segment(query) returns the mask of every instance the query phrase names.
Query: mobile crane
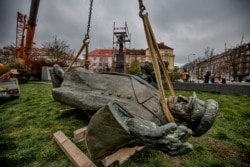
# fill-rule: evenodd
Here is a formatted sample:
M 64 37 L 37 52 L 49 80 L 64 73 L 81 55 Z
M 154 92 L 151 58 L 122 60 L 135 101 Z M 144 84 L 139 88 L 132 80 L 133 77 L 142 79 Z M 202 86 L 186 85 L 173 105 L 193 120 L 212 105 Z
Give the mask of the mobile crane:
M 24 60 L 25 64 L 28 65 L 29 65 L 31 52 L 34 42 L 33 41 L 35 33 L 36 27 L 36 23 L 38 11 L 40 0 L 32 0 L 31 3 L 29 18 L 28 22 L 26 24 L 26 15 L 23 14 L 19 12 L 17 12 L 17 26 L 16 45 L 16 58 Z M 25 33 L 26 31 L 26 35 Z
M 31 3 L 29 18 L 28 22 L 26 24 L 26 15 L 23 14 L 19 12 L 17 12 L 17 19 L 16 40 L 16 59 L 20 59 L 24 61 L 25 66 L 30 66 L 30 57 L 33 44 L 34 35 L 35 33 L 37 16 L 40 0 L 32 0 Z M 17 72 L 16 69 L 12 69 L 6 73 L 1 76 L 0 77 L 0 98 L 11 97 L 19 97 L 20 93 L 19 85 L 18 80 L 15 76 L 18 75 L 23 75 L 19 73 L 21 72 Z

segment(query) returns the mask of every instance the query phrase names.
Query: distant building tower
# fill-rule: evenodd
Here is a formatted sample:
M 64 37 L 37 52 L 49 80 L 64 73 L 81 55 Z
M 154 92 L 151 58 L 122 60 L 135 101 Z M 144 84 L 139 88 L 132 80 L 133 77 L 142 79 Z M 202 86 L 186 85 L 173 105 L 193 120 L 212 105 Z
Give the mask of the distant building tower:
M 125 21 L 125 27 L 116 27 L 114 21 L 113 28 L 113 64 L 112 70 L 116 72 L 125 73 L 126 69 L 126 56 L 125 58 L 126 50 L 126 44 L 127 42 L 129 43 L 129 47 L 130 49 L 131 35 L 128 30 L 127 24 Z

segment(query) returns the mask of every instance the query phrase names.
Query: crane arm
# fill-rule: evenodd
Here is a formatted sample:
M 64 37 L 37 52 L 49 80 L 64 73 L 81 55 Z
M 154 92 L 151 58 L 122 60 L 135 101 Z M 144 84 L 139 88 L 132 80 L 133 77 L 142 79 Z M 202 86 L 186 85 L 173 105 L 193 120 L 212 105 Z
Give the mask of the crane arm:
M 27 23 L 28 24 L 25 24 L 26 33 L 25 38 L 25 44 L 22 48 L 18 49 L 17 50 L 17 58 L 23 59 L 28 66 L 30 57 L 32 46 L 33 48 L 33 41 L 35 33 L 36 27 L 36 23 L 39 6 L 40 0 L 32 0 L 31 3 L 30 10 L 29 19 Z
M 30 10 L 29 18 L 27 26 L 26 42 L 25 44 L 26 54 L 24 58 L 26 63 L 28 63 L 30 58 L 31 50 L 33 45 L 33 41 L 36 28 L 36 23 L 38 11 L 40 0 L 32 0 Z

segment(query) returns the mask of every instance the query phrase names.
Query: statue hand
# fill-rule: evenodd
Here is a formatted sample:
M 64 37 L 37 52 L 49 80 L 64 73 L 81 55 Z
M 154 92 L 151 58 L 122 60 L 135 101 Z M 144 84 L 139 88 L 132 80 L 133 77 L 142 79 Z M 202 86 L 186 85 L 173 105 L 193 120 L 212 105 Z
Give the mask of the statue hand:
M 131 118 L 127 123 L 130 133 L 138 139 L 140 143 L 142 143 L 147 146 L 157 150 L 160 150 L 169 155 L 177 155 L 184 154 L 192 150 L 192 145 L 185 141 L 192 135 L 192 131 L 186 127 L 184 126 L 178 126 L 174 123 L 169 123 L 162 126 L 158 126 L 153 122 L 136 118 Z

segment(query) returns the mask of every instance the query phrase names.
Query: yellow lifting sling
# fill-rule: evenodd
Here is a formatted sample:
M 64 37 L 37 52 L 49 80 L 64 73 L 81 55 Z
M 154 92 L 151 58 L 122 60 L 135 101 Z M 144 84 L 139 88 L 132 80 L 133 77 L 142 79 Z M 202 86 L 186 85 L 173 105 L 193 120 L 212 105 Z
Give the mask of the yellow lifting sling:
M 139 16 L 142 18 L 145 32 L 146 37 L 148 45 L 152 60 L 153 67 L 154 69 L 157 82 L 157 85 L 160 92 L 161 97 L 161 101 L 162 107 L 166 117 L 169 122 L 174 122 L 174 118 L 168 108 L 164 90 L 163 83 L 162 82 L 160 69 L 159 64 L 162 67 L 163 73 L 171 95 L 175 97 L 175 93 L 173 88 L 172 83 L 168 74 L 160 53 L 158 46 L 148 18 L 148 13 L 144 14 L 143 13 L 146 8 L 145 7 L 143 4 L 142 0 L 139 0 L 140 10 Z

